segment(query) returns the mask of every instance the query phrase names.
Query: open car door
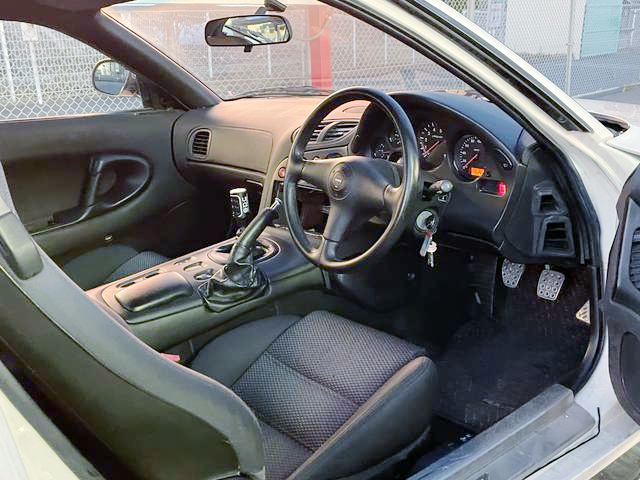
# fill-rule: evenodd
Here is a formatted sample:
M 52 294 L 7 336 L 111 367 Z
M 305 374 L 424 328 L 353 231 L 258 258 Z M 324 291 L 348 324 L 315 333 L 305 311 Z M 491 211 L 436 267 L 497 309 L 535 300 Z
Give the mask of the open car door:
M 610 374 L 615 392 L 622 406 L 635 421 L 640 423 L 640 168 L 637 168 L 625 185 L 617 205 L 617 214 L 620 221 L 610 256 L 606 289 L 603 305 L 603 310 L 609 333 L 609 362 Z

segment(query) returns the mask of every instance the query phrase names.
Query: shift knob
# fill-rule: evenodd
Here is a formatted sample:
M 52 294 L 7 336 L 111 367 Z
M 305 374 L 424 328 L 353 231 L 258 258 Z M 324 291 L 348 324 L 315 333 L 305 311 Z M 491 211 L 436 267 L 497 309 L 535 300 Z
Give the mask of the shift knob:
M 229 191 L 231 210 L 233 220 L 239 229 L 246 227 L 250 214 L 249 197 L 246 188 L 236 188 Z

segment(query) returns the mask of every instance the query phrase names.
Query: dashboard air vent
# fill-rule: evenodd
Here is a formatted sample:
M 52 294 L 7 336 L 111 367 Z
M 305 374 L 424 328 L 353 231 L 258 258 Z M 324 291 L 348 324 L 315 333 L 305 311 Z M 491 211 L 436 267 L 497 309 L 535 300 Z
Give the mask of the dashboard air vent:
M 546 223 L 544 233 L 543 249 L 545 253 L 573 253 L 573 244 L 570 220 L 566 217 L 560 216 Z
M 211 131 L 202 129 L 195 132 L 191 137 L 190 152 L 193 157 L 204 158 L 208 156 L 210 144 L 211 136 Z
M 331 122 L 327 121 L 322 121 L 315 129 L 311 136 L 309 142 L 316 142 L 321 133 Z
M 334 124 L 326 131 L 322 141 L 333 141 L 338 139 L 348 134 L 358 126 L 358 121 L 342 121 Z
M 640 290 L 640 227 L 634 231 L 632 238 L 631 253 L 630 257 L 629 272 L 631 281 L 636 288 Z

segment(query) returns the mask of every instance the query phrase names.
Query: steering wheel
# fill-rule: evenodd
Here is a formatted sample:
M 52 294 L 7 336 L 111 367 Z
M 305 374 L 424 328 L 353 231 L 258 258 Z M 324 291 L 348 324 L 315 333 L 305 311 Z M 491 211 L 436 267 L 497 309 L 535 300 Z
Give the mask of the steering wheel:
M 409 118 L 403 108 L 391 97 L 385 93 L 374 89 L 355 87 L 337 91 L 325 99 L 311 114 L 304 123 L 294 141 L 289 156 L 283 191 L 284 209 L 292 237 L 296 246 L 309 261 L 326 270 L 341 271 L 354 268 L 384 254 L 397 242 L 405 228 L 407 214 L 412 201 L 416 198 L 419 190 L 419 178 L 420 162 L 416 136 Z M 314 130 L 327 115 L 341 105 L 354 100 L 366 100 L 377 106 L 389 117 L 401 139 L 403 164 L 401 179 L 397 165 L 385 159 L 377 159 L 365 156 L 347 156 L 336 158 L 308 160 L 304 158 L 305 148 Z M 318 245 L 312 245 L 303 228 L 298 211 L 297 191 L 296 187 L 300 179 L 322 190 L 330 199 L 330 207 L 326 224 Z M 337 250 L 349 230 L 353 231 L 381 212 L 390 216 L 390 221 L 376 242 L 363 252 L 352 258 L 344 259 L 337 258 Z

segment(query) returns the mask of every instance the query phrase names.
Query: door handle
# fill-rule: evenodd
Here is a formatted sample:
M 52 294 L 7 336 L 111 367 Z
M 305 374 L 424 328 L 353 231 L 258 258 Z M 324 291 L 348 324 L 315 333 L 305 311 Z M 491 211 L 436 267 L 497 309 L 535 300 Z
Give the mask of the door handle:
M 136 197 L 147 185 L 151 177 L 151 166 L 145 159 L 136 156 L 111 154 L 93 157 L 89 163 L 88 176 L 82 191 L 79 205 L 70 209 L 55 213 L 53 217 L 53 228 L 79 222 L 96 216 L 118 207 Z M 108 170 L 116 176 L 114 182 L 106 192 L 100 192 L 100 182 Z

